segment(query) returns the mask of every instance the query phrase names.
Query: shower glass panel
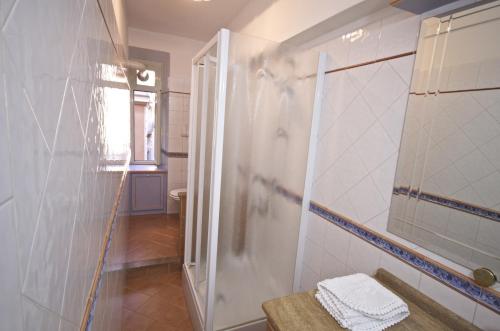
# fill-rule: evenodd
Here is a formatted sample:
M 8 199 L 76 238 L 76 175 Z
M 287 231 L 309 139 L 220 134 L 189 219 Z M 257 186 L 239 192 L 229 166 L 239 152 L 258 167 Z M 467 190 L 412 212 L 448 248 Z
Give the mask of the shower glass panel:
M 292 292 L 301 210 L 301 205 L 291 194 L 303 194 L 316 76 L 312 75 L 317 69 L 318 55 L 289 53 L 276 43 L 232 33 L 230 38 L 223 155 L 216 283 L 215 288 L 215 308 L 214 329 L 218 330 L 264 318 L 261 305 L 265 300 L 286 295 Z
M 212 153 L 214 134 L 214 114 L 216 67 L 216 57 L 217 49 L 215 45 L 209 51 L 204 59 L 206 80 L 204 83 L 205 87 L 204 92 L 204 97 L 206 101 L 206 106 L 203 111 L 202 122 L 205 127 L 203 135 L 205 143 L 202 149 L 205 153 L 200 157 L 204 157 L 204 169 L 199 169 L 204 173 L 199 177 L 203 179 L 203 191 L 202 189 L 203 198 L 202 203 L 199 202 L 199 221 L 198 230 L 199 238 L 196 242 L 200 244 L 197 248 L 197 254 L 199 254 L 199 269 L 197 272 L 197 279 L 199 290 L 203 298 L 206 291 L 207 258 L 209 222 L 211 187 L 212 159 Z
M 197 220 L 198 193 L 199 179 L 199 164 L 197 161 L 194 165 L 193 174 L 194 172 L 193 184 L 192 211 L 192 223 L 191 234 L 192 238 L 196 238 Z M 201 119 L 201 116 L 195 116 L 194 121 L 192 125 L 195 139 L 195 149 L 191 157 L 195 160 L 199 160 L 200 150 Z M 204 82 L 204 68 L 203 63 L 196 63 L 194 67 L 196 78 L 196 82 Z M 190 250 L 185 250 L 190 253 L 186 258 L 186 263 L 195 263 L 196 254 L 196 242 L 194 239 L 190 245 Z M 196 100 L 196 103 L 193 107 L 195 115 L 199 110 L 201 111 L 203 102 L 203 98 L 201 97 Z M 199 84 L 195 86 L 196 90 L 196 95 L 203 96 L 203 84 Z
M 194 59 L 193 66 L 191 132 L 188 189 L 188 200 L 186 244 L 195 250 L 195 254 L 187 252 L 184 267 L 202 329 L 209 331 L 226 329 L 264 320 L 261 304 L 265 300 L 289 294 L 293 291 L 295 266 L 304 186 L 318 65 L 318 54 L 293 52 L 280 44 L 222 30 Z

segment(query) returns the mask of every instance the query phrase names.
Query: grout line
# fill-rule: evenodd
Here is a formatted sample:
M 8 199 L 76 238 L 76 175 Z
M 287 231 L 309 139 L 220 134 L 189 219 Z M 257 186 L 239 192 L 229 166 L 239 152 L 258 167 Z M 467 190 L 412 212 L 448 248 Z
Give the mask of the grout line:
M 0 201 L 0 209 L 4 207 L 7 204 L 12 201 L 14 201 L 14 196 L 12 195 L 10 196 L 4 200 L 2 201 Z
M 44 183 L 43 188 L 41 192 L 36 213 L 36 220 L 34 229 L 33 234 L 31 237 L 31 242 L 27 265 L 25 271 L 24 278 L 21 283 L 22 293 L 26 292 L 27 281 L 31 264 L 32 258 L 36 237 L 38 233 L 43 203 L 45 199 L 45 196 L 48 185 L 49 178 L 52 170 L 53 159 L 51 156 L 49 162 L 47 169 L 47 172 Z
M 74 103 L 77 114 L 78 119 L 82 133 L 83 138 L 84 136 L 84 142 L 85 140 L 85 132 L 83 128 L 82 117 L 81 112 L 79 109 L 78 104 L 76 100 L 74 89 L 72 84 L 71 83 L 69 87 L 71 90 L 73 102 Z
M 73 250 L 73 243 L 75 235 L 76 221 L 79 209 L 80 201 L 80 197 L 82 186 L 82 181 L 85 162 L 85 141 L 83 145 L 82 155 L 82 159 L 79 182 L 78 186 L 78 190 L 76 199 L 71 236 L 69 244 L 69 249 L 65 274 L 65 278 L 63 288 L 60 315 L 63 316 L 64 306 L 66 299 L 66 292 L 69 275 L 69 269 L 71 262 L 71 257 Z
M 52 151 L 50 147 L 49 146 L 48 142 L 42 129 L 36 114 L 34 110 L 30 99 L 29 98 L 29 97 L 25 88 L 22 88 L 22 91 L 25 99 L 28 104 L 28 108 L 29 108 L 31 112 L 34 117 L 35 121 L 37 125 L 41 135 L 44 143 L 50 155 L 51 153 L 52 155 Z
M 21 0 L 17 0 L 14 4 L 12 4 L 8 14 L 7 15 L 2 23 L 1 31 L 2 33 L 5 32 L 7 26 L 17 6 L 20 1 Z

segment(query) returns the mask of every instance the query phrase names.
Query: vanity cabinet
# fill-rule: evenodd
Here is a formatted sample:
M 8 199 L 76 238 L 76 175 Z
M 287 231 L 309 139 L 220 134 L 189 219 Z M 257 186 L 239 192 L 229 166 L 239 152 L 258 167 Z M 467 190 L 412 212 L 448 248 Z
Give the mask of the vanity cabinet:
M 131 214 L 139 215 L 140 214 L 149 214 L 166 213 L 166 196 L 167 186 L 166 173 L 132 173 L 130 177 L 131 193 Z

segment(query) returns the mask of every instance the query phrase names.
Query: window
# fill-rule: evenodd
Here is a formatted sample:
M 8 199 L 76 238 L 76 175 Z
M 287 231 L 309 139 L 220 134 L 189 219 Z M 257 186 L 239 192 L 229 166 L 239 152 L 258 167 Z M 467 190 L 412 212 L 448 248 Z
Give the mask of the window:
M 160 77 L 161 69 L 161 64 L 139 61 L 146 64 L 146 70 L 130 70 L 128 74 L 133 75 L 129 81 L 132 83 L 130 95 L 131 99 L 131 121 L 132 119 L 131 132 L 132 162 L 138 164 L 159 164 L 160 138 L 160 99 L 161 81 Z
M 155 161 L 155 144 L 156 108 L 156 93 L 140 91 L 134 91 L 133 98 L 134 144 L 134 155 L 136 161 Z

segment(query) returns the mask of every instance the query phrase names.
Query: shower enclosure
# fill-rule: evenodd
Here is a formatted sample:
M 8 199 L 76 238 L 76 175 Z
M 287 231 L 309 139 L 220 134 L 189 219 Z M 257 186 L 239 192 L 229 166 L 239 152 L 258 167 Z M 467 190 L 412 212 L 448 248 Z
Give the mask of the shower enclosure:
M 261 327 L 264 316 L 260 306 L 264 300 L 289 294 L 293 291 L 299 232 L 313 114 L 318 107 L 315 103 L 316 85 L 325 70 L 318 70 L 319 60 L 318 53 L 293 51 L 281 44 L 221 30 L 193 60 L 192 73 L 188 190 L 184 274 L 190 312 L 195 318 L 195 328 L 209 331 L 235 329 L 253 330 Z

